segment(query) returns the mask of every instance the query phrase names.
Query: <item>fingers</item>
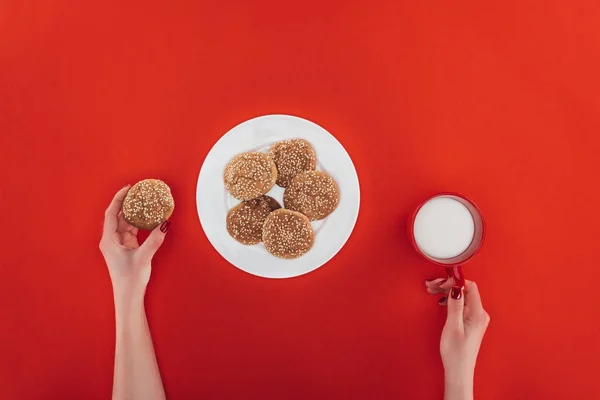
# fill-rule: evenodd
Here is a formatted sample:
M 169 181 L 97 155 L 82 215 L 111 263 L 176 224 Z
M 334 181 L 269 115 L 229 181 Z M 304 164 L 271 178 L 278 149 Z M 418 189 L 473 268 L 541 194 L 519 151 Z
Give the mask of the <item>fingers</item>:
M 128 232 L 135 236 L 137 236 L 139 230 L 138 228 L 133 226 L 126 221 L 124 217 L 122 212 L 119 212 L 118 217 L 117 216 L 118 220 L 117 232 L 124 233 L 124 232 Z
M 490 318 L 488 314 L 483 307 L 481 297 L 476 283 L 471 281 L 467 281 L 466 284 L 464 294 L 465 292 L 465 302 L 468 309 L 468 313 L 469 319 L 474 320 L 481 323 L 486 326 L 489 324 Z
M 464 310 L 465 298 L 463 289 L 457 286 L 455 286 L 450 290 L 450 294 L 447 299 L 448 303 L 447 304 L 448 309 L 447 316 L 447 320 L 446 324 L 460 330 L 464 329 Z
M 144 243 L 140 246 L 139 251 L 139 255 L 143 260 L 145 262 L 151 262 L 152 258 L 156 252 L 161 246 L 163 242 L 167 232 L 170 225 L 170 221 L 165 221 L 160 225 L 154 228 Z
M 425 283 L 428 293 L 432 294 L 447 293 L 453 286 L 454 282 L 452 278 L 439 278 L 434 280 L 426 281 Z
M 438 300 L 438 305 L 442 306 L 446 306 L 448 301 L 447 297 L 450 290 L 454 284 L 453 278 L 436 278 L 438 279 L 426 280 L 425 285 L 428 292 L 429 293 L 434 295 L 439 294 L 443 294 L 445 295 Z
M 447 322 L 461 329 L 464 327 L 464 319 L 467 318 L 470 322 L 475 322 L 485 327 L 489 324 L 490 318 L 489 314 L 484 310 L 477 284 L 472 281 L 465 281 L 465 287 L 462 291 L 460 287 L 454 285 L 453 279 L 438 278 L 424 282 L 429 294 L 445 294 L 438 301 L 438 305 L 443 306 L 448 306 L 448 311 Z
M 467 281 L 465 285 L 465 300 L 471 312 L 476 313 L 481 313 L 485 312 L 480 295 L 477 284 L 472 281 Z
M 111 234 L 117 231 L 118 227 L 118 215 L 122 207 L 123 200 L 124 200 L 129 189 L 130 185 L 126 185 L 126 186 L 119 190 L 115 195 L 109 206 L 105 211 L 104 230 L 103 229 L 104 235 Z

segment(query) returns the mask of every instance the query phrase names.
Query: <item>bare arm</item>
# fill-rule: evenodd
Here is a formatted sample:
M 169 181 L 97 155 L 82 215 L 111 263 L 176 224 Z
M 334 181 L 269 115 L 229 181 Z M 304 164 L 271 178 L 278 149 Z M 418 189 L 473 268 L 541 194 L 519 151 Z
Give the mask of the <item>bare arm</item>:
M 126 222 L 120 212 L 123 200 L 129 188 L 128 184 L 117 193 L 106 212 L 103 235 L 99 245 L 107 264 L 113 288 L 116 325 L 116 341 L 113 392 L 113 400 L 162 400 L 166 398 L 155 354 L 144 306 L 144 298 L 147 284 L 150 278 L 152 257 L 163 241 L 170 223 L 166 222 L 153 230 L 146 241 L 140 246 L 137 239 L 138 230 Z
M 445 373 L 445 379 L 444 400 L 473 400 L 473 374 L 462 375 L 458 375 L 454 376 L 453 374 Z
M 152 342 L 143 302 L 143 294 L 132 295 L 128 293 L 120 293 L 116 291 L 114 296 L 115 304 L 116 330 L 116 343 L 114 373 L 113 394 L 113 400 L 130 399 L 140 399 L 157 400 L 166 398 Z

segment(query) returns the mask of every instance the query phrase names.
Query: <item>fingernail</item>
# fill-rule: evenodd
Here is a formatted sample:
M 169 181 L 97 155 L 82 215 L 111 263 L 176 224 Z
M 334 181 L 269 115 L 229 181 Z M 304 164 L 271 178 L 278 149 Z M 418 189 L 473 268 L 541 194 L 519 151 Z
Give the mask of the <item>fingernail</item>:
M 437 286 L 441 286 L 448 281 L 446 280 L 448 279 L 445 279 L 441 281 L 437 284 Z
M 438 302 L 438 304 L 443 304 L 445 300 L 446 302 L 447 298 L 448 297 L 443 296 L 445 297 L 440 298 Z
M 168 230 L 170 225 L 170 221 L 166 221 L 162 223 L 159 229 L 160 229 L 161 232 L 166 233 Z
M 462 291 L 460 287 L 459 287 L 456 286 L 451 289 L 451 297 L 456 300 L 458 300 L 460 299 L 462 295 Z
M 437 278 L 428 278 L 424 281 L 429 282 L 430 282 L 436 279 Z
M 124 185 L 123 188 L 127 187 L 128 185 L 129 187 L 129 183 L 128 183 Z

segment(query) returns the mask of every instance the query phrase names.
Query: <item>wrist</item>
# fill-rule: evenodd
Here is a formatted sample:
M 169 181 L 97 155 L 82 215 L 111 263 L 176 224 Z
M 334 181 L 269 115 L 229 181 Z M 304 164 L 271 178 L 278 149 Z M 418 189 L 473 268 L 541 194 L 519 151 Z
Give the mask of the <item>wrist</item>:
M 446 371 L 445 376 L 445 392 L 444 400 L 473 400 L 473 380 L 474 375 L 473 371 Z
M 144 270 L 137 272 L 122 273 L 122 271 L 114 271 L 109 269 L 111 282 L 116 299 L 117 296 L 121 297 L 144 296 L 149 279 L 149 267 L 147 274 L 144 268 Z
M 128 288 L 124 288 L 117 286 L 113 286 L 115 316 L 117 323 L 126 324 L 137 321 L 139 321 L 140 316 L 145 315 L 144 299 L 145 295 L 145 288 L 141 291 Z
M 112 283 L 115 306 L 130 304 L 136 304 L 143 303 L 144 297 L 145 297 L 146 285 L 136 281 L 131 282 L 122 280 L 118 281 L 113 281 Z

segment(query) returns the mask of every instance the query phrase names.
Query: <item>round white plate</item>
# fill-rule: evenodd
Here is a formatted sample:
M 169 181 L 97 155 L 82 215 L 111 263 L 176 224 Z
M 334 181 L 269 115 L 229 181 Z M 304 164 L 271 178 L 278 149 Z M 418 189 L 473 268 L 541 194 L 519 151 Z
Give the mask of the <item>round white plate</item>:
M 359 182 L 355 168 L 348 154 L 341 144 L 328 132 L 317 124 L 302 118 L 286 115 L 266 115 L 243 122 L 226 133 L 213 147 L 207 156 L 200 171 L 197 187 L 196 200 L 200 221 L 207 237 L 216 250 L 229 262 L 240 269 L 251 274 L 267 278 L 290 278 L 311 272 L 329 261 L 343 246 L 352 232 L 359 212 L 360 196 Z M 224 186 L 223 173 L 225 166 L 235 155 L 250 151 L 259 151 L 266 152 L 274 142 L 293 138 L 304 138 L 314 146 L 317 156 L 317 169 L 327 172 L 336 180 L 340 189 L 340 203 L 336 210 L 324 220 L 312 222 L 316 234 L 314 246 L 308 253 L 294 260 L 279 259 L 267 252 L 262 243 L 252 246 L 245 246 L 234 240 L 228 233 L 226 227 L 226 216 L 229 210 L 240 202 L 228 193 Z M 273 189 L 267 194 L 276 199 L 283 207 L 283 189 L 275 185 Z

